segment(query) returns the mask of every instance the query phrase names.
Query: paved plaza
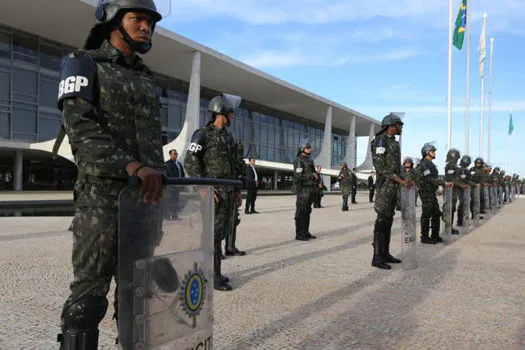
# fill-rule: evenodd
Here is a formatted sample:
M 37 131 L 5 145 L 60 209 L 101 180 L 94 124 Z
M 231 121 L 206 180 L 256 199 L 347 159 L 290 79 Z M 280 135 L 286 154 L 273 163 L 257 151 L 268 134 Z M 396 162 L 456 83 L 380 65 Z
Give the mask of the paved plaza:
M 215 305 L 214 348 L 223 350 L 278 349 L 344 350 L 349 349 L 525 349 L 525 200 L 521 198 L 503 207 L 498 214 L 470 233 L 455 237 L 451 245 L 418 245 L 419 268 L 407 271 L 397 264 L 389 272 L 370 267 L 372 252 L 372 231 L 375 214 L 365 193 L 357 195 L 359 204 L 352 205 L 349 212 L 340 212 L 340 196 L 324 196 L 322 209 L 313 209 L 310 231 L 320 238 L 307 242 L 294 241 L 294 196 L 260 197 L 256 204 L 259 215 L 242 215 L 237 247 L 247 250 L 247 256 L 229 258 L 223 261 L 224 273 L 232 278 L 233 292 L 214 292 Z M 1 217 L 0 222 L 0 268 L 3 274 L 0 289 L 0 349 L 57 349 L 56 335 L 59 331 L 59 317 L 71 277 L 71 234 L 67 231 L 71 217 Z M 113 310 L 111 305 L 101 327 L 101 349 L 115 349 L 115 328 L 112 319 Z M 391 245 L 393 254 L 399 257 L 401 243 L 399 214 L 396 214 Z

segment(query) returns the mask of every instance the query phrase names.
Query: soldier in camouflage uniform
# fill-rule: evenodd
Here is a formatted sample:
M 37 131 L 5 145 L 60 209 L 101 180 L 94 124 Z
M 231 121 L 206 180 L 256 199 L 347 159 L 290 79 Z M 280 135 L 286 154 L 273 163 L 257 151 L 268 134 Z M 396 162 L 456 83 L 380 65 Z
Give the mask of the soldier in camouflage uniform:
M 462 196 L 461 190 L 463 189 L 463 185 L 461 183 L 461 179 L 460 177 L 461 171 L 457 164 L 460 157 L 460 151 L 456 149 L 450 149 L 447 153 L 446 159 L 445 172 L 445 181 L 453 183 L 452 196 L 452 207 L 451 220 L 450 225 L 453 226 L 454 218 L 454 213 L 455 215 L 458 199 L 458 197 Z M 459 232 L 457 229 L 452 228 L 451 233 L 458 236 Z M 445 204 L 443 202 L 443 207 Z M 458 219 L 459 222 L 459 216 Z
M 471 157 L 468 155 L 463 155 L 460 160 L 460 164 L 459 173 L 460 181 L 462 188 L 466 189 L 476 185 L 471 179 L 470 172 L 468 168 L 471 163 Z M 457 222 L 457 226 L 459 227 L 463 226 L 464 210 L 464 200 L 463 195 L 459 195 L 459 202 Z
M 99 23 L 92 29 L 83 50 L 76 50 L 64 58 L 61 68 L 58 101 L 58 107 L 61 111 L 63 128 L 54 147 L 55 153 L 66 133 L 79 172 L 74 188 L 75 216 L 69 229 L 73 232 L 73 245 L 72 258 L 74 279 L 70 286 L 71 292 L 63 307 L 61 318 L 61 333 L 58 337 L 61 350 L 95 350 L 98 346 L 98 325 L 107 312 L 110 284 L 117 271 L 118 197 L 122 189 L 127 186 L 130 176 L 138 176 L 141 180 L 144 200 L 155 204 L 162 199 L 162 175 L 166 173 L 162 149 L 159 103 L 151 73 L 136 53 L 145 53 L 149 51 L 155 25 L 161 18 L 152 0 L 116 0 L 97 7 L 97 12 Z M 115 319 L 117 314 L 118 297 L 115 293 Z
M 416 177 L 413 160 L 409 157 L 405 157 L 405 158 L 401 167 L 400 177 L 404 179 L 406 181 L 410 182 L 414 185 L 415 185 Z M 399 187 L 398 192 L 397 204 L 396 209 L 397 211 L 401 211 L 401 187 Z
M 346 162 L 344 162 L 340 164 L 340 168 L 341 168 L 338 178 L 340 183 L 340 187 L 342 195 L 343 202 L 342 203 L 342 211 L 347 211 L 349 210 L 348 203 L 348 197 L 350 193 L 351 176 L 347 165 Z
M 241 102 L 241 98 L 233 95 L 224 94 L 221 96 L 217 96 L 211 99 L 208 105 L 208 110 L 212 113 L 210 123 L 194 132 L 185 159 L 185 166 L 187 174 L 191 177 L 202 177 L 232 180 L 236 178 L 236 167 L 232 155 L 232 138 L 226 128 L 229 124 L 234 112 Z M 232 290 L 228 277 L 222 275 L 221 268 L 222 246 L 222 240 L 226 238 L 232 228 L 234 217 L 234 207 L 239 195 L 234 188 L 224 187 L 216 187 L 214 195 L 215 203 L 214 228 L 214 289 L 222 291 L 228 291 Z
M 296 240 L 306 241 L 317 238 L 309 232 L 310 218 L 312 210 L 312 206 L 315 196 L 318 191 L 319 185 L 318 181 L 320 176 L 317 172 L 313 161 L 311 158 L 311 145 L 304 139 L 300 146 L 294 165 L 294 180 L 296 191 L 296 210 L 295 214 Z
M 438 202 L 436 192 L 439 186 L 453 187 L 453 183 L 439 179 L 438 175 L 438 171 L 433 161 L 437 150 L 434 145 L 426 143 L 421 150 L 421 154 L 423 158 L 416 168 L 417 178 L 419 193 L 422 203 L 421 228 L 421 243 L 434 244 L 444 242 L 440 236 L 440 218 L 442 214 Z M 430 226 L 433 232 L 429 238 L 429 232 Z
M 392 113 L 384 117 L 381 124 L 381 130 L 371 142 L 371 151 L 373 159 L 373 164 L 377 174 L 377 190 L 376 199 L 374 206 L 377 215 L 374 227 L 374 239 L 373 246 L 374 250 L 372 262 L 372 266 L 383 269 L 392 269 L 388 263 L 399 263 L 402 261 L 395 258 L 390 254 L 389 249 L 391 237 L 391 230 L 395 213 L 395 208 L 397 201 L 398 188 L 400 184 L 410 187 L 411 183 L 403 179 L 400 175 L 400 169 L 401 157 L 399 143 L 394 136 L 402 134 L 403 123 L 399 116 Z
M 470 169 L 470 174 L 473 182 L 480 185 L 479 187 L 486 186 L 486 180 L 485 173 L 483 167 L 484 162 L 482 158 L 479 157 L 475 159 L 475 166 Z M 484 192 L 482 187 L 481 189 L 480 194 L 480 219 L 484 218 L 481 215 L 485 213 L 484 198 Z M 474 198 L 472 195 L 471 206 L 472 215 L 474 218 Z
M 225 254 L 229 256 L 245 256 L 247 252 L 239 250 L 236 246 L 236 242 L 237 228 L 241 222 L 240 217 L 239 209 L 242 205 L 241 188 L 235 188 L 235 193 L 234 212 L 235 216 L 232 223 L 232 228 L 227 231 L 225 242 L 226 240 Z M 244 153 L 244 146 L 234 136 L 233 132 L 228 132 L 228 141 L 231 150 L 230 154 L 232 158 L 233 178 L 234 179 L 243 181 L 244 177 L 246 164 L 243 159 Z M 232 121 L 233 115 L 228 116 L 229 124 Z

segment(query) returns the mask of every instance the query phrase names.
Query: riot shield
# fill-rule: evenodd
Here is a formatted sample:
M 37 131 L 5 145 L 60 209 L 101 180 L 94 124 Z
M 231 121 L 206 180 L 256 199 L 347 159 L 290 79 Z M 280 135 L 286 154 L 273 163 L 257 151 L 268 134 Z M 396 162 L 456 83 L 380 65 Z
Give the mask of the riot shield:
M 498 196 L 498 208 L 501 208 L 503 203 L 503 191 L 502 186 L 498 186 L 497 190 Z
M 484 186 L 483 185 L 482 189 L 484 193 L 483 198 L 484 202 L 485 214 L 484 214 L 486 218 L 484 219 L 488 219 L 488 216 L 489 218 L 491 213 L 490 208 L 489 187 L 485 186 Z
M 463 215 L 463 222 L 462 233 L 467 233 L 469 229 L 469 227 L 471 223 L 471 211 L 470 207 L 471 199 L 471 188 L 464 188 L 463 190 L 462 188 L 463 204 L 463 209 L 462 207 Z
M 141 201 L 140 186 L 134 184 L 125 188 L 119 195 L 119 222 L 117 282 L 118 323 L 119 342 L 123 350 L 198 349 L 213 349 L 213 221 L 214 189 L 212 183 L 238 182 L 209 179 L 169 178 L 166 183 L 163 201 L 155 206 Z M 177 220 L 171 220 L 167 212 L 171 208 L 177 208 Z
M 451 242 L 452 222 L 453 188 L 451 187 L 445 187 L 443 195 L 444 196 L 443 203 L 443 219 L 444 223 L 443 232 L 443 242 Z
M 497 210 L 498 206 L 497 199 L 497 187 L 495 186 L 489 187 L 490 193 L 491 208 L 492 214 L 495 214 Z
M 408 189 L 403 185 L 401 188 L 401 200 L 402 222 L 402 259 L 403 269 L 414 269 L 418 266 L 416 246 L 416 222 L 415 193 L 415 186 Z
M 472 202 L 473 211 L 473 222 L 474 226 L 479 226 L 480 214 L 480 196 L 481 188 L 477 186 L 473 188 L 473 199 L 472 197 L 473 203 Z
M 504 192 L 505 194 L 504 199 L 505 203 L 510 203 L 509 192 L 509 188 L 506 184 L 504 187 Z

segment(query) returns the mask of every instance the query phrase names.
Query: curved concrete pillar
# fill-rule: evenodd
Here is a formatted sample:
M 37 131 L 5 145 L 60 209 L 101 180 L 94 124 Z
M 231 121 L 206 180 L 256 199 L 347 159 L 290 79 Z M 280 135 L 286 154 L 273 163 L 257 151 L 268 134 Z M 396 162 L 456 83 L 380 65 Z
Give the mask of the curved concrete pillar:
M 67 135 L 65 135 L 59 148 L 57 155 L 70 161 L 74 163 L 74 158 L 72 154 L 71 149 Z M 37 143 L 31 143 L 29 147 L 30 149 L 46 151 L 47 152 L 52 153 L 53 148 L 56 138 L 54 139 Z
M 362 164 L 361 164 L 357 167 L 358 171 L 370 171 L 374 169 L 373 165 L 372 154 L 370 146 L 372 141 L 375 137 L 375 131 L 374 124 L 370 125 L 369 135 L 369 139 L 367 145 L 367 150 L 365 159 Z
M 324 169 L 331 169 L 332 142 L 332 106 L 327 106 L 326 116 L 324 134 L 322 146 L 318 157 L 313 160 L 316 166 L 320 166 Z M 323 181 L 329 192 L 331 188 L 330 181 L 330 176 L 323 176 Z
M 346 151 L 346 155 L 344 159 L 344 160 L 347 164 L 350 170 L 351 169 L 356 166 L 356 136 L 355 132 L 356 124 L 356 117 L 354 114 L 351 119 L 349 135 Z
M 191 73 L 185 119 L 183 127 L 177 138 L 163 147 L 165 161 L 169 159 L 169 149 L 177 149 L 179 154 L 178 159 L 180 162 L 184 162 L 185 152 L 190 142 L 193 132 L 200 127 L 200 107 L 201 73 L 201 53 L 197 50 L 193 56 Z

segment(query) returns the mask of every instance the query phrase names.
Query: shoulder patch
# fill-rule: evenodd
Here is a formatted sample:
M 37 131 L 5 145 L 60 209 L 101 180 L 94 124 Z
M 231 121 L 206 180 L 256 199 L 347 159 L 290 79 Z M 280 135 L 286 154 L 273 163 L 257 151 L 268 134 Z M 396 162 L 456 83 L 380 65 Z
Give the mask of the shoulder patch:
M 191 152 L 196 154 L 201 152 L 205 149 L 204 148 L 206 141 L 206 135 L 203 129 L 197 129 L 193 134 L 188 148 L 188 152 Z
M 78 97 L 82 98 L 88 102 L 93 104 L 94 96 L 94 83 L 96 72 L 96 64 L 91 58 L 85 55 L 75 56 L 68 55 L 63 58 L 61 64 L 60 78 L 57 101 L 58 109 L 62 111 L 62 104 L 65 99 Z

